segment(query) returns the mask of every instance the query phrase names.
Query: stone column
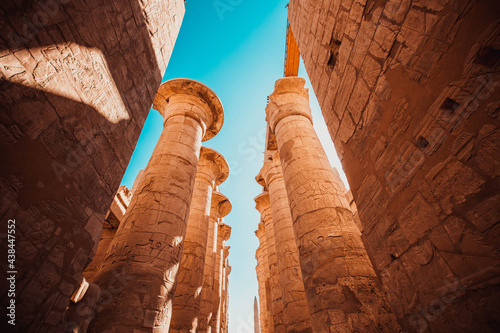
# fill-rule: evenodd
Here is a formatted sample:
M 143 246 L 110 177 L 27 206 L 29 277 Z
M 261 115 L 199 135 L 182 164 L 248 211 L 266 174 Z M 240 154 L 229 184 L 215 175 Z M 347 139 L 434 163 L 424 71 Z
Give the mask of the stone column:
M 103 228 L 100 241 L 97 248 L 96 253 L 92 261 L 83 272 L 83 275 L 87 281 L 92 282 L 101 265 L 102 261 L 105 256 L 110 245 L 118 229 Z
M 202 147 L 196 175 L 195 186 L 191 205 L 181 261 L 177 281 L 177 286 L 174 297 L 171 323 L 169 332 L 196 332 L 200 313 L 201 293 L 203 286 L 203 279 L 208 238 L 208 231 L 210 222 L 212 195 L 214 187 L 219 185 L 228 177 L 228 164 L 222 155 L 213 149 Z
M 266 190 L 255 198 L 256 206 L 257 210 L 261 213 L 261 217 L 265 227 L 266 238 L 268 254 L 268 260 L 270 276 L 271 306 L 274 327 L 274 331 L 278 333 L 286 332 L 284 324 L 282 291 L 279 280 L 277 261 L 278 261 L 276 247 L 274 228 L 272 219 L 269 194 Z
M 199 332 L 208 332 L 209 330 L 211 318 L 216 315 L 213 311 L 215 269 L 216 263 L 217 239 L 219 220 L 229 214 L 232 208 L 231 204 L 228 198 L 218 191 L 214 191 L 212 195 L 208 238 L 207 251 L 205 265 L 203 287 L 201 294 L 201 307 L 200 318 L 198 328 Z
M 266 240 L 264 222 L 259 222 L 258 229 L 255 233 L 259 240 L 259 246 L 256 252 L 256 256 L 257 264 L 256 268 L 258 281 L 259 300 L 260 310 L 260 320 L 261 332 L 264 333 L 272 332 L 272 314 L 270 310 L 271 304 L 268 304 L 268 299 L 269 295 L 267 295 L 266 284 L 269 274 L 269 266 L 267 258 L 267 244 Z
M 307 304 L 299 261 L 299 255 L 296 244 L 291 213 L 279 158 L 276 152 L 273 156 L 271 161 L 266 161 L 260 173 L 264 181 L 269 193 L 270 202 L 278 262 L 277 263 L 279 279 L 283 297 L 283 308 L 284 322 L 287 333 L 296 332 L 312 332 L 310 317 Z
M 305 80 L 298 77 L 281 78 L 276 82 L 275 90 L 270 96 L 270 102 L 266 108 L 267 118 L 271 131 L 275 134 L 290 206 L 302 273 L 312 325 L 315 332 L 352 332 L 356 331 L 371 332 L 377 331 L 392 332 L 399 330 L 398 325 L 384 294 L 377 284 L 377 279 L 366 252 L 341 187 L 336 181 L 330 164 L 313 128 L 307 89 L 304 88 Z
M 167 332 L 170 324 L 173 297 L 191 200 L 193 192 L 195 177 L 202 140 L 208 140 L 220 130 L 223 122 L 223 108 L 217 96 L 206 86 L 196 81 L 184 79 L 175 79 L 162 84 L 155 99 L 154 106 L 165 118 L 163 131 L 125 216 L 107 252 L 94 282 L 100 286 L 102 291 L 101 304 L 89 331 L 138 332 Z
M 231 232 L 231 227 L 225 223 L 221 222 L 218 226 L 217 238 L 215 275 L 214 284 L 213 306 L 212 311 L 214 314 L 210 322 L 211 332 L 218 333 L 222 330 L 220 325 L 222 294 L 224 278 L 223 273 L 223 259 L 224 243 L 229 239 Z
M 224 250 L 224 283 L 222 293 L 222 301 L 223 299 L 221 310 L 222 315 L 221 316 L 221 332 L 228 333 L 228 317 L 229 297 L 229 293 L 228 289 L 229 283 L 229 277 L 232 268 L 229 264 L 228 256 L 230 247 L 225 245 Z

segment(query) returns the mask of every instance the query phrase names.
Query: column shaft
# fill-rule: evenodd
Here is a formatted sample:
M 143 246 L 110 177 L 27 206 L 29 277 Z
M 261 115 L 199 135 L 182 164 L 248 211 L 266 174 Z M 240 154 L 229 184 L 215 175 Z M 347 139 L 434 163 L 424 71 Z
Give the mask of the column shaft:
M 90 282 L 93 282 L 94 277 L 97 273 L 105 256 L 110 245 L 116 233 L 117 229 L 107 229 L 103 229 L 96 253 L 91 263 L 87 267 L 84 271 L 83 274 L 86 280 Z
M 217 240 L 219 219 L 227 215 L 231 209 L 231 205 L 228 199 L 224 195 L 219 192 L 214 192 L 212 198 L 210 215 L 209 238 L 208 236 L 207 254 L 205 264 L 203 287 L 201 294 L 201 302 L 200 323 L 198 327 L 198 332 L 206 332 L 211 331 L 210 326 L 210 322 L 215 313 L 213 312 L 214 294 L 214 283 L 216 271 L 217 251 Z
M 223 244 L 222 237 L 220 233 L 220 224 L 217 244 L 216 259 L 216 267 L 214 283 L 213 306 L 213 314 L 210 324 L 212 332 L 219 333 L 220 331 L 220 308 L 222 285 L 221 281 L 223 277 L 223 264 L 222 260 L 223 256 L 222 252 L 223 250 Z
M 267 244 L 268 254 L 269 274 L 270 272 L 269 280 L 271 296 L 271 307 L 274 327 L 274 331 L 278 333 L 286 332 L 286 329 L 284 325 L 283 304 L 282 291 L 280 284 L 277 262 L 278 262 L 274 227 L 272 219 L 268 192 L 267 191 L 254 198 L 257 204 L 257 208 L 261 213 L 262 220 L 264 224 Z
M 264 223 L 260 222 L 258 229 L 255 233 L 259 240 L 260 245 L 256 252 L 257 266 L 256 268 L 259 288 L 260 321 L 261 331 L 263 333 L 272 332 L 272 315 L 269 310 L 270 308 L 270 304 L 268 304 L 269 295 L 266 286 L 268 284 L 269 268 L 267 257 L 267 246 Z
M 267 318 L 263 309 L 267 307 L 265 297 L 265 287 L 263 267 L 262 250 L 260 245 L 256 252 L 256 256 L 257 264 L 256 269 L 258 285 L 259 305 L 259 321 L 260 331 L 263 333 L 267 333 Z
M 133 327 L 139 332 L 149 332 L 156 326 L 168 332 L 171 316 L 171 305 L 181 253 L 191 199 L 203 131 L 201 124 L 190 117 L 178 115 L 167 119 L 162 133 L 141 181 L 137 192 L 133 197 L 125 217 L 108 249 L 99 272 L 93 280 L 103 289 L 103 305 L 90 327 L 98 331 L 109 329 L 125 332 Z
M 199 168 L 197 174 L 184 245 L 182 259 L 180 263 L 177 285 L 173 302 L 172 319 L 169 332 L 195 332 L 198 324 L 198 318 L 200 310 L 200 294 L 203 282 L 203 275 L 208 234 L 208 229 L 210 209 L 210 204 L 213 186 L 208 177 L 204 177 L 202 168 Z
M 161 84 L 153 105 L 165 118 L 163 131 L 120 225 L 105 255 L 94 281 L 101 289 L 101 296 L 94 320 L 89 327 L 89 331 L 128 332 L 168 332 L 170 324 L 173 297 L 191 201 L 202 140 L 207 140 L 217 134 L 223 124 L 223 113 L 222 106 L 217 96 L 207 87 L 196 81 L 184 79 L 174 79 Z
M 283 308 L 284 322 L 286 327 L 287 333 L 298 332 L 312 332 L 312 330 L 299 261 L 299 255 L 296 244 L 291 213 L 280 163 L 279 158 L 276 153 L 273 160 L 265 162 L 261 172 L 266 182 L 269 193 L 276 245 L 277 256 L 279 259 L 277 263 L 279 279 L 283 297 Z
M 267 307 L 266 310 L 268 326 L 268 331 L 271 333 L 275 332 L 275 327 L 273 319 L 272 310 L 272 299 L 270 283 L 270 277 L 269 264 L 267 264 L 266 267 L 265 287 L 266 293 L 266 303 Z
M 231 228 L 226 224 L 222 222 L 218 226 L 217 240 L 216 263 L 215 275 L 214 284 L 214 290 L 212 306 L 213 306 L 212 310 L 213 314 L 212 318 L 210 322 L 211 332 L 217 333 L 221 332 L 221 312 L 222 294 L 224 282 L 224 260 L 223 262 L 224 254 L 224 243 L 230 237 Z
M 228 293 L 227 289 L 228 285 L 228 278 L 230 270 L 230 266 L 228 265 L 228 261 L 229 247 L 224 245 L 223 254 L 223 275 L 221 293 L 220 300 L 221 298 L 220 307 L 220 333 L 227 333 L 227 315 L 228 297 Z
M 210 327 L 209 323 L 213 315 L 212 311 L 213 305 L 213 290 L 215 273 L 216 257 L 217 226 L 218 222 L 213 220 L 211 215 L 209 230 L 208 242 L 203 283 L 203 288 L 201 294 L 201 305 L 199 331 L 202 332 L 208 332 Z
M 355 331 L 372 332 L 393 332 L 398 330 L 397 323 L 384 294 L 377 284 L 377 279 L 344 196 L 313 128 L 312 124 L 307 91 L 304 87 L 305 80 L 295 77 L 279 79 L 266 110 L 271 130 L 275 133 L 291 211 L 305 289 L 314 332 L 351 332 Z
M 200 315 L 201 293 L 203 286 L 203 279 L 208 238 L 213 187 L 219 184 L 227 178 L 228 172 L 227 164 L 222 155 L 210 148 L 202 147 L 196 178 L 184 244 L 182 259 L 180 264 L 177 287 L 174 298 L 171 323 L 169 332 L 196 332 Z

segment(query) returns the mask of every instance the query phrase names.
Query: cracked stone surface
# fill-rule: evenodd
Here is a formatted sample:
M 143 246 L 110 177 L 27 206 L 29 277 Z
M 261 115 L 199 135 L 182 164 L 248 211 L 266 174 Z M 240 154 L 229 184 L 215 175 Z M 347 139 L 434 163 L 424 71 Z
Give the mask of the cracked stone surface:
M 215 277 L 216 271 L 217 249 L 218 227 L 224 217 L 231 211 L 232 207 L 228 198 L 218 191 L 214 191 L 212 195 L 209 228 L 205 267 L 203 284 L 203 288 L 201 294 L 201 305 L 200 318 L 198 328 L 199 332 L 215 332 L 215 327 L 211 326 L 212 319 L 216 314 L 216 310 L 214 313 L 214 298 L 218 293 L 218 289 L 215 288 Z
M 424 0 L 342 1 L 291 0 L 289 6 L 289 20 L 309 77 L 348 180 L 357 207 L 364 242 L 377 272 L 389 294 L 392 307 L 403 329 L 409 332 L 428 331 L 497 331 L 500 324 L 497 308 L 500 291 L 497 286 L 500 260 L 500 214 L 499 177 L 500 143 L 498 118 L 500 30 L 498 20 L 499 2 L 494 0 L 477 1 L 465 0 Z M 438 304 L 439 310 L 431 311 Z
M 277 263 L 280 285 L 283 297 L 283 306 L 284 324 L 286 328 L 286 332 L 312 332 L 310 317 L 305 294 L 299 262 L 299 254 L 296 245 L 292 219 L 280 161 L 276 151 L 271 160 L 265 162 L 260 174 L 264 181 L 269 193 L 271 212 L 275 238 L 275 242 L 278 261 Z
M 221 296 L 221 308 L 220 313 L 221 311 L 220 324 L 220 332 L 229 332 L 228 328 L 229 320 L 228 314 L 229 304 L 229 289 L 228 291 L 229 283 L 229 277 L 232 268 L 229 264 L 229 260 L 228 259 L 230 247 L 228 246 L 224 246 L 223 253 L 224 270 L 223 275 L 224 276 L 223 281 L 223 286 Z
M 69 295 L 78 285 L 83 270 L 95 254 L 101 235 L 102 223 L 117 191 L 166 68 L 184 16 L 184 0 L 163 1 L 155 0 L 145 2 L 136 0 L 83 2 L 62 0 L 35 2 L 3 1 L 0 7 L 0 101 L 2 112 L 0 119 L 0 148 L 4 159 L 0 189 L 2 199 L 1 214 L 17 220 L 18 247 L 26 254 L 17 258 L 18 290 L 16 297 L 17 328 L 21 331 L 45 330 L 64 331 L 63 313 L 69 302 Z
M 216 249 L 216 260 L 214 284 L 214 291 L 212 305 L 212 313 L 214 314 L 210 322 L 211 331 L 216 332 L 222 332 L 223 327 L 223 319 L 227 314 L 226 310 L 223 305 L 228 303 L 224 299 L 224 291 L 227 287 L 226 275 L 227 257 L 228 253 L 226 249 L 225 243 L 229 238 L 231 234 L 231 227 L 222 222 L 218 225 Z
M 184 243 L 182 257 L 177 278 L 177 286 L 174 296 L 172 315 L 169 332 L 197 332 L 200 318 L 201 294 L 203 287 L 203 278 L 208 262 L 206 255 L 207 249 L 209 226 L 211 219 L 212 194 L 214 187 L 219 185 L 228 177 L 229 169 L 226 161 L 222 155 L 213 149 L 202 147 L 197 170 Z
M 270 301 L 273 326 L 275 332 L 286 332 L 286 329 L 284 325 L 284 317 L 283 310 L 284 306 L 283 301 L 283 295 L 279 280 L 278 265 L 278 260 L 276 246 L 276 237 L 274 231 L 274 224 L 272 218 L 269 195 L 268 191 L 264 191 L 262 194 L 258 195 L 255 199 L 257 209 L 261 214 L 261 219 L 265 226 L 264 230 L 265 230 L 267 249 L 267 259 L 269 267 Z
M 97 331 L 110 330 L 119 331 L 134 330 L 138 332 L 168 332 L 171 320 L 173 295 L 175 288 L 195 182 L 195 178 L 202 140 L 212 137 L 222 125 L 223 117 L 222 105 L 215 94 L 207 87 L 196 81 L 184 79 L 173 79 L 162 84 L 156 97 L 154 105 L 165 118 L 164 128 L 126 213 L 124 220 L 120 225 L 110 245 L 99 270 L 94 279 L 95 283 L 108 292 L 104 297 L 112 298 L 112 302 L 106 301 L 89 327 Z
M 258 282 L 260 311 L 259 315 L 260 319 L 260 329 L 262 333 L 273 332 L 274 326 L 272 316 L 270 291 L 269 280 L 270 276 L 268 260 L 267 244 L 264 223 L 260 222 L 255 233 L 259 240 L 259 246 L 256 252 L 256 256 L 257 264 L 256 269 Z
M 298 77 L 281 78 L 276 82 L 274 91 L 269 97 L 269 103 L 266 109 L 267 119 L 271 130 L 275 135 L 288 199 L 293 221 L 293 225 L 307 301 L 314 332 L 331 332 L 376 331 L 393 332 L 398 330 L 399 326 L 391 310 L 386 296 L 382 288 L 378 284 L 377 277 L 361 239 L 342 185 L 339 184 L 313 128 L 308 96 L 308 91 L 304 88 L 305 80 Z

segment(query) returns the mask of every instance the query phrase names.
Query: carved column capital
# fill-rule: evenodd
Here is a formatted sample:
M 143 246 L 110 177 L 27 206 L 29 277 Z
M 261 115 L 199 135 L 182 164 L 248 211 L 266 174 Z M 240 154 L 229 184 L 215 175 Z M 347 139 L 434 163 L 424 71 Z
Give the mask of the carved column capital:
M 271 160 L 264 162 L 264 164 L 260 171 L 259 175 L 256 178 L 261 176 L 265 184 L 267 189 L 269 189 L 270 184 L 276 180 L 283 179 L 283 173 L 281 169 L 281 165 L 278 152 L 276 151 L 272 156 Z
M 189 117 L 200 123 L 203 129 L 203 141 L 209 140 L 217 134 L 221 128 L 224 120 L 223 109 L 221 102 L 215 93 L 209 88 L 203 84 L 197 81 L 189 79 L 172 79 L 160 85 L 156 96 L 153 103 L 153 108 L 159 111 L 165 119 L 165 123 L 171 117 L 180 115 Z
M 225 262 L 229 254 L 229 251 L 231 247 L 229 246 L 224 246 L 223 251 L 223 259 Z
M 224 182 L 227 178 L 229 174 L 229 167 L 227 162 L 223 155 L 213 149 L 205 147 L 201 147 L 199 160 L 198 165 L 198 170 L 197 177 L 203 177 L 212 184 L 214 188 Z
M 227 241 L 230 237 L 231 233 L 231 227 L 228 225 L 224 223 L 222 223 L 217 227 L 219 228 L 218 231 L 219 232 L 218 236 L 220 236 L 223 241 Z
M 211 207 L 211 216 L 217 216 L 217 218 L 222 218 L 228 215 L 232 209 L 232 205 L 229 199 L 223 194 L 219 192 L 214 190 L 212 194 Z
M 277 124 L 286 117 L 293 115 L 300 115 L 306 117 L 312 122 L 311 110 L 309 104 L 308 88 L 304 88 L 305 83 L 305 79 L 298 77 L 284 77 L 276 81 L 274 92 L 269 97 L 269 103 L 266 108 L 266 120 L 267 120 L 271 130 L 274 133 Z
M 265 220 L 271 218 L 270 203 L 269 193 L 265 190 L 264 192 L 255 197 L 254 200 L 256 204 L 256 209 L 262 214 L 262 218 Z
M 261 245 L 265 240 L 265 226 L 263 222 L 261 222 L 258 224 L 258 228 L 255 232 L 255 233 L 258 238 Z

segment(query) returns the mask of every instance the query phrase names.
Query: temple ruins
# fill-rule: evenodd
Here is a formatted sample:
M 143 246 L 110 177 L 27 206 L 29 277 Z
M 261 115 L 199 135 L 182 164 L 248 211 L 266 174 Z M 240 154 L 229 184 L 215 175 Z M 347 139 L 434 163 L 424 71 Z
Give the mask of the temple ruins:
M 15 221 L 16 265 L 2 261 L 0 302 L 7 315 L 1 325 L 13 332 L 176 332 L 241 333 L 229 320 L 231 271 L 229 239 L 240 223 L 252 224 L 256 234 L 247 237 L 257 242 L 254 332 L 270 333 L 383 332 L 500 332 L 500 324 L 500 44 L 500 2 L 496 0 L 289 0 L 284 77 L 277 77 L 264 110 L 256 110 L 254 117 L 265 118 L 267 131 L 261 168 L 254 176 L 260 191 L 252 203 L 261 219 L 234 222 L 229 215 L 235 203 L 220 187 L 232 173 L 223 154 L 202 144 L 216 136 L 223 126 L 226 112 L 218 95 L 206 84 L 190 79 L 178 78 L 162 81 L 188 6 L 184 0 L 7 1 L 1 2 L 0 75 L 0 147 L 3 158 L 0 179 L 3 253 L 10 253 L 8 225 Z M 151 107 L 163 116 L 163 130 L 149 161 L 130 189 L 120 184 Z M 348 189 L 330 163 L 315 131 L 309 97 L 315 95 L 348 181 Z M 10 302 L 9 276 L 16 276 L 16 326 L 7 325 Z M 314 90 L 308 90 L 298 71 L 301 58 Z

